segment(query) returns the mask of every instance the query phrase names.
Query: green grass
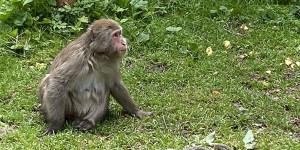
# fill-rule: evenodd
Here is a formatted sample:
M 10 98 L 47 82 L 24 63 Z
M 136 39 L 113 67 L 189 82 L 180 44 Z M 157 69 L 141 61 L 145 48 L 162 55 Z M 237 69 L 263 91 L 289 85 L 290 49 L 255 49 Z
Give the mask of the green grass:
M 216 141 L 238 149 L 244 149 L 243 138 L 249 129 L 253 131 L 257 149 L 300 149 L 300 81 L 300 66 L 290 67 L 285 64 L 285 59 L 289 57 L 295 62 L 300 60 L 300 20 L 290 15 L 291 5 L 264 4 L 253 0 L 236 5 L 236 1 L 213 1 L 203 2 L 183 0 L 157 3 L 166 7 L 167 14 L 154 15 L 152 20 L 130 20 L 122 24 L 125 33 L 130 43 L 130 49 L 122 64 L 123 78 L 137 104 L 142 108 L 156 112 L 156 118 L 145 117 L 141 120 L 121 114 L 122 109 L 113 99 L 110 104 L 110 111 L 106 119 L 86 134 L 75 130 L 70 125 L 66 125 L 64 130 L 56 135 L 46 137 L 42 134 L 46 127 L 43 118 L 37 109 L 38 101 L 36 94 L 36 88 L 56 54 L 60 49 L 77 36 L 64 37 L 59 35 L 44 33 L 45 37 L 33 47 L 33 51 L 29 51 L 25 58 L 16 55 L 4 45 L 1 49 L 4 53 L 0 57 L 0 128 L 7 126 L 13 130 L 0 135 L 0 149 L 169 149 L 181 149 L 192 145 L 207 146 L 201 141 L 211 132 L 216 131 Z M 218 10 L 220 6 L 239 9 L 239 15 L 233 16 L 219 11 L 215 18 L 209 10 Z M 135 38 L 137 32 L 149 33 L 151 39 L 145 42 L 138 43 Z M 171 32 L 166 30 L 168 26 L 183 27 L 179 32 Z M 222 43 L 226 40 L 230 41 L 233 47 L 227 50 Z M 210 57 L 206 53 L 206 49 L 210 45 L 214 52 Z M 244 22 L 249 29 L 244 32 L 239 28 Z M 47 68 L 36 67 L 36 63 L 47 63 Z M 245 107 L 246 112 L 238 110 Z M 32 35 L 41 34 L 37 32 Z M 271 70 L 270 74 L 265 72 Z

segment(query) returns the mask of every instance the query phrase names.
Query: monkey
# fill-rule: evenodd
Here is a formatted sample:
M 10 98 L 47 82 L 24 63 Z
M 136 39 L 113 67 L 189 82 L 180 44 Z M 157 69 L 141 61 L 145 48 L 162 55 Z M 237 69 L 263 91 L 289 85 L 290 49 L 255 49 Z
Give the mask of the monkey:
M 87 31 L 63 48 L 54 59 L 44 79 L 42 79 L 37 91 L 40 100 L 42 113 L 48 124 L 45 134 L 54 134 L 61 130 L 66 120 L 73 120 L 72 126 L 82 131 L 86 131 L 92 128 L 99 121 L 103 120 L 108 110 L 109 99 L 110 95 L 121 105 L 126 112 L 140 119 L 144 116 L 154 116 L 153 112 L 143 110 L 139 109 L 131 97 L 129 92 L 123 81 L 120 70 L 120 63 L 127 50 L 127 44 L 125 39 L 122 35 L 122 27 L 115 21 L 111 19 L 101 19 L 95 21 L 88 27 Z

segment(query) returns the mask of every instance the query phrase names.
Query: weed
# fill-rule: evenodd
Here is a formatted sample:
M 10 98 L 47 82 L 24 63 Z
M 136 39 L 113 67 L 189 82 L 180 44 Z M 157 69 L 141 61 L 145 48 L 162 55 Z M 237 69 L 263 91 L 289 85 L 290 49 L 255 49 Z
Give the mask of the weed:
M 247 148 L 268 149 L 299 149 L 300 87 L 300 51 L 299 46 L 300 42 L 298 8 L 296 0 L 287 1 L 271 0 L 230 1 L 220 0 L 201 1 L 189 0 L 152 1 L 138 0 L 120 0 L 112 1 L 78 0 L 72 9 L 66 6 L 57 10 L 52 7 L 54 1 L 28 1 L 23 7 L 24 1 L 16 0 L 14 4 L 10 1 L 2 2 L 0 14 L 0 33 L 0 133 L 1 149 L 183 149 L 184 147 L 199 146 L 207 147 L 215 142 L 239 149 Z M 38 100 L 36 94 L 36 88 L 57 52 L 86 29 L 87 24 L 100 17 L 110 17 L 120 22 L 124 29 L 124 36 L 129 40 L 129 51 L 123 62 L 123 77 L 133 97 L 141 108 L 156 112 L 156 117 L 139 120 L 122 114 L 122 108 L 112 99 L 109 113 L 105 120 L 90 131 L 85 133 L 75 130 L 67 123 L 65 130 L 54 136 L 43 136 L 42 133 L 46 126 L 38 110 Z M 18 13 L 15 9 L 27 12 L 27 17 Z M 33 21 L 31 26 L 26 23 L 30 15 Z M 12 17 L 15 12 L 18 17 L 17 21 Z M 31 47 L 26 50 L 26 43 Z M 11 8 L 11 16 L 7 16 Z

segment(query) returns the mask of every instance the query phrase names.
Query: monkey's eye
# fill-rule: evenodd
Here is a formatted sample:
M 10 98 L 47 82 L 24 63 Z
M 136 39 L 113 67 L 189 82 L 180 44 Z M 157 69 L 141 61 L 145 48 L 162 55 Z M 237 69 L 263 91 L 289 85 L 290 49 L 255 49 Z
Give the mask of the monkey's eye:
M 117 33 L 113 34 L 114 35 L 112 36 L 117 38 L 119 35 L 118 31 Z
M 115 30 L 117 31 L 113 31 L 112 36 L 114 38 L 119 38 L 121 35 L 122 37 L 121 32 L 120 30 Z

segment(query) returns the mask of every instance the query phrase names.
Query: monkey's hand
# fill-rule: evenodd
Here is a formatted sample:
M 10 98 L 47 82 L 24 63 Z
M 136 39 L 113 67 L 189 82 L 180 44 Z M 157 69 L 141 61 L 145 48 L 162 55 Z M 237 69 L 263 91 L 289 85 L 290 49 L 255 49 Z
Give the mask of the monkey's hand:
M 138 110 L 134 115 L 136 117 L 140 119 L 142 119 L 143 116 L 149 116 L 154 117 L 155 116 L 153 112 L 147 112 L 142 110 Z

